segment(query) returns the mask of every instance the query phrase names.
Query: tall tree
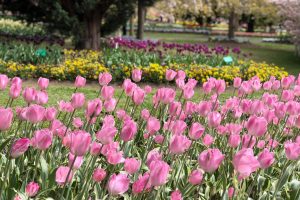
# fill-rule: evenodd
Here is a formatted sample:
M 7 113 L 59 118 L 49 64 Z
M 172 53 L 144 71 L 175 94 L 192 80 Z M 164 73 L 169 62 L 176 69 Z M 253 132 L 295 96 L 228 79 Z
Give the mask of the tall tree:
M 138 8 L 138 18 L 137 35 L 137 39 L 143 39 L 144 31 L 144 27 L 146 11 L 146 8 L 153 5 L 157 0 L 137 0 Z
M 100 49 L 100 37 L 108 34 L 116 30 L 128 20 L 134 11 L 136 0 L 0 0 L 4 10 L 11 11 L 17 18 L 31 22 L 43 22 L 43 24 L 47 30 L 68 36 L 73 36 L 74 41 L 76 48 L 96 49 Z
M 281 10 L 280 12 L 284 20 L 284 25 L 289 32 L 293 38 L 293 41 L 295 45 L 296 54 L 299 56 L 300 56 L 300 11 L 299 13 L 300 7 L 300 2 L 298 1 L 290 1 L 288 2 L 282 2 L 281 6 Z

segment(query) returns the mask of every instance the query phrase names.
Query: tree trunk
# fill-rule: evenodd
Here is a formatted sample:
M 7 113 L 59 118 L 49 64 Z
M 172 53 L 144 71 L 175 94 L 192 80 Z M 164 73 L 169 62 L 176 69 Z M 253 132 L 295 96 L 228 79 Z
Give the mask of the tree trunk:
M 296 54 L 299 58 L 300 56 L 300 42 L 299 44 L 295 44 L 295 48 Z
M 130 36 L 134 36 L 134 19 L 133 15 L 130 19 L 130 32 L 129 30 L 130 34 L 129 32 Z
M 247 32 L 254 32 L 255 19 L 253 15 L 250 15 L 247 23 Z
M 97 10 L 93 10 L 85 15 L 83 22 L 83 25 L 81 29 L 81 32 L 79 32 L 79 37 L 77 41 L 76 48 L 81 49 L 86 49 L 99 50 L 100 48 L 100 38 L 101 16 Z
M 237 14 L 233 11 L 235 10 L 232 10 L 229 17 L 229 21 L 228 34 L 228 38 L 229 40 L 233 40 L 235 37 L 235 31 L 237 27 L 236 26 Z
M 145 17 L 144 12 L 145 14 L 145 8 L 143 4 L 143 0 L 139 0 L 138 3 L 138 20 L 137 35 L 137 39 L 143 40 L 141 39 L 143 39 L 144 29 L 144 25 Z

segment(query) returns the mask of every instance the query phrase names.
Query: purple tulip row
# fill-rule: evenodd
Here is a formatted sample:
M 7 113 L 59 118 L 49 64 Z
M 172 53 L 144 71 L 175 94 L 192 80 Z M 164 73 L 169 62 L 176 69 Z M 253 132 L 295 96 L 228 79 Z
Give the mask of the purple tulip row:
M 300 159 L 300 137 L 298 133 L 300 126 L 300 78 L 289 76 L 277 81 L 274 77 L 262 84 L 257 76 L 248 81 L 243 81 L 238 77 L 234 79 L 233 92 L 222 104 L 221 97 L 226 91 L 225 81 L 211 78 L 199 89 L 195 79 L 186 79 L 185 71 L 166 70 L 166 81 L 175 81 L 176 86 L 162 87 L 155 91 L 148 85 L 142 88 L 137 85 L 142 76 L 141 70 L 135 68 L 132 72 L 132 80 L 126 79 L 122 85 L 122 93 L 115 99 L 115 88 L 109 85 L 113 77 L 108 73 L 99 74 L 100 89 L 97 98 L 87 101 L 85 95 L 78 91 L 86 85 L 86 78 L 79 76 L 75 79 L 74 92 L 69 101 L 59 101 L 57 106 L 47 107 L 49 79 L 42 77 L 38 79 L 38 89 L 31 87 L 23 88 L 21 79 L 17 77 L 10 79 L 5 75 L 0 75 L 0 91 L 9 90 L 9 98 L 5 106 L 0 108 L 0 120 L 1 144 L 8 142 L 1 154 L 8 159 L 5 163 L 1 162 L 0 199 L 8 199 L 10 189 L 16 191 L 15 200 L 25 197 L 51 197 L 57 199 L 89 199 L 100 199 L 127 194 L 134 199 L 148 198 L 180 200 L 189 197 L 199 198 L 204 194 L 203 189 L 210 185 L 209 198 L 223 198 L 225 194 L 231 199 L 256 198 L 260 195 L 256 178 L 265 175 L 270 176 L 279 169 L 279 175 L 273 178 L 277 180 L 277 185 L 283 181 L 282 175 L 287 167 L 292 167 Z M 41 164 L 37 161 L 41 156 L 55 172 L 55 185 L 49 186 L 50 180 L 42 180 Z M 22 189 L 21 184 L 10 185 L 17 168 L 20 173 L 19 181 L 27 180 L 26 187 Z M 13 103 L 17 98 L 23 98 L 28 106 L 14 108 Z M 153 93 L 151 109 L 145 108 L 145 98 Z M 268 197 L 275 197 L 279 191 L 272 191 L 269 185 Z M 201 100 L 193 96 L 200 91 L 203 96 Z M 120 105 L 120 99 L 125 99 L 125 105 Z M 82 109 L 85 114 L 79 114 Z M 171 188 L 171 192 L 165 188 Z
M 186 43 L 188 44 L 174 43 L 168 43 L 159 41 L 145 40 L 134 40 L 117 37 L 113 38 L 110 38 L 108 42 L 110 46 L 114 48 L 117 47 L 124 47 L 129 49 L 140 50 L 148 51 L 150 52 L 159 51 L 163 50 L 164 51 L 174 50 L 179 53 L 185 52 L 189 52 L 199 54 L 209 55 L 213 54 L 220 55 L 227 55 L 230 53 L 240 54 L 241 52 L 240 48 L 236 47 L 235 47 L 231 49 L 228 47 L 217 46 L 212 48 L 209 47 L 205 44 L 192 44 Z

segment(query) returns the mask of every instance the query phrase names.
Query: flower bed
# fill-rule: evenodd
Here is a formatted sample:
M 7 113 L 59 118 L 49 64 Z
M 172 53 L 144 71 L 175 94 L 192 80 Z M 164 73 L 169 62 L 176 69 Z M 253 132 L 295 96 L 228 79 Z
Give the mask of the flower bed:
M 221 101 L 220 96 L 227 92 L 225 80 L 211 78 L 198 89 L 196 79 L 188 79 L 184 71 L 167 70 L 163 76 L 168 81 L 175 81 L 177 86 L 159 88 L 154 92 L 150 86 L 139 87 L 138 83 L 142 80 L 143 72 L 135 68 L 131 73 L 131 79 L 124 80 L 121 94 L 115 95 L 116 88 L 109 85 L 112 79 L 110 73 L 101 73 L 98 78 L 99 84 L 99 93 L 94 93 L 94 99 L 87 99 L 82 89 L 86 83 L 85 77 L 77 76 L 74 86 L 74 93 L 65 101 L 57 99 L 58 104 L 49 108 L 48 101 L 51 96 L 48 92 L 49 80 L 45 78 L 38 78 L 37 87 L 22 88 L 22 80 L 16 76 L 10 80 L 6 75 L 0 75 L 0 89 L 1 97 L 8 101 L 0 107 L 0 199 L 84 199 L 169 199 L 173 200 L 192 199 L 299 199 L 300 179 L 299 173 L 300 145 L 299 129 L 300 125 L 299 104 L 300 90 L 300 77 L 289 76 L 279 80 L 273 77 L 263 83 L 257 76 L 246 81 L 236 76 L 233 81 L 234 91 L 230 91 L 231 96 Z M 127 103 L 121 105 L 119 100 L 124 98 Z M 17 102 L 22 102 L 23 107 L 15 107 Z M 199 91 L 202 98 L 193 98 Z M 152 101 L 146 103 L 149 96 Z M 149 110 L 144 106 L 150 104 Z M 8 97 L 5 90 L 9 90 Z
M 97 80 L 99 74 L 103 72 L 110 72 L 113 76 L 115 81 L 121 81 L 131 76 L 132 69 L 139 68 L 142 70 L 144 75 L 142 80 L 146 82 L 151 82 L 158 83 L 165 82 L 164 75 L 167 69 L 180 70 L 184 70 L 189 78 L 193 78 L 197 80 L 201 83 L 204 83 L 208 78 L 213 77 L 220 79 L 224 79 L 228 84 L 231 84 L 234 77 L 240 77 L 244 80 L 248 80 L 255 76 L 257 76 L 263 81 L 269 80 L 270 76 L 274 76 L 277 78 L 281 78 L 289 74 L 282 68 L 264 63 L 257 63 L 253 61 L 238 61 L 236 65 L 231 65 L 219 67 L 213 67 L 206 65 L 192 64 L 190 65 L 173 63 L 169 65 L 163 65 L 156 63 L 151 63 L 145 66 L 127 65 L 121 62 L 117 65 L 113 64 L 109 65 L 102 60 L 102 53 L 93 51 L 84 51 L 76 52 L 72 50 L 65 50 L 65 59 L 63 63 L 59 65 L 43 65 L 21 64 L 11 61 L 0 61 L 0 73 L 6 73 L 10 76 L 18 76 L 24 78 L 37 78 L 41 76 L 59 80 L 74 80 L 78 74 L 85 77 L 90 80 Z

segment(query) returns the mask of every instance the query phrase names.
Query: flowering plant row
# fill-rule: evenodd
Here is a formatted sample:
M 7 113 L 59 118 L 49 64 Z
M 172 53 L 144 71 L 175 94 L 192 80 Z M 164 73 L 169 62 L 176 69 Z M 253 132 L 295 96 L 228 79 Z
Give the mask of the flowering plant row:
M 42 77 L 38 79 L 38 88 L 30 87 L 22 88 L 22 80 L 16 76 L 11 80 L 5 75 L 0 75 L 1 98 L 5 98 L 4 91 L 8 88 L 8 100 L 0 109 L 0 170 L 0 198 L 17 200 L 30 198 L 43 199 L 47 198 L 60 199 L 110 199 L 114 198 L 135 199 L 249 199 L 299 199 L 300 195 L 299 167 L 300 149 L 300 118 L 299 113 L 300 77 L 288 76 L 278 80 L 273 76 L 263 84 L 257 76 L 245 82 L 239 77 L 234 78 L 232 96 L 221 102 L 220 95 L 227 92 L 225 80 L 210 78 L 198 89 L 196 79 L 187 79 L 185 71 L 167 70 L 165 74 L 166 81 L 176 81 L 176 87 L 162 87 L 153 92 L 150 86 L 140 87 L 137 83 L 141 81 L 143 73 L 140 69 L 134 69 L 131 74 L 132 80 L 126 78 L 122 85 L 122 93 L 116 97 L 114 87 L 109 85 L 112 79 L 111 73 L 100 73 L 99 78 L 99 93 L 95 93 L 95 98 L 88 100 L 81 91 L 87 80 L 81 76 L 77 76 L 74 86 L 74 92 L 69 101 L 59 101 L 57 106 L 48 107 L 48 90 L 49 80 Z M 15 99 L 22 98 L 27 105 L 22 107 L 14 107 Z M 153 95 L 150 109 L 145 108 L 145 97 Z M 193 99 L 194 93 L 202 93 L 203 99 Z M 118 104 L 122 98 L 126 99 L 125 105 Z
M 102 58 L 102 53 L 95 51 L 82 51 L 64 50 L 65 57 L 64 62 L 58 65 L 45 65 L 21 64 L 17 62 L 0 60 L 0 73 L 5 73 L 11 77 L 16 76 L 27 78 L 37 78 L 41 76 L 53 79 L 64 80 L 74 80 L 78 74 L 90 80 L 97 80 L 99 74 L 105 72 L 110 72 L 113 76 L 114 81 L 122 81 L 131 76 L 131 72 L 134 68 L 135 64 L 129 65 L 125 65 L 120 59 L 119 64 L 106 65 Z M 164 75 L 168 69 L 172 69 L 176 71 L 181 70 L 185 71 L 187 77 L 195 79 L 201 83 L 203 83 L 207 81 L 209 77 L 214 77 L 217 79 L 222 79 L 231 84 L 232 84 L 234 77 L 240 77 L 244 80 L 248 80 L 255 76 L 259 77 L 262 82 L 267 81 L 272 75 L 279 79 L 289 74 L 283 69 L 273 65 L 269 65 L 265 63 L 258 63 L 251 61 L 239 61 L 237 65 L 232 66 L 214 67 L 207 65 L 191 64 L 189 65 L 181 63 L 172 63 L 168 65 L 163 65 L 156 63 L 150 63 L 149 65 L 141 66 L 136 66 L 143 71 L 142 81 L 155 83 L 166 82 Z

